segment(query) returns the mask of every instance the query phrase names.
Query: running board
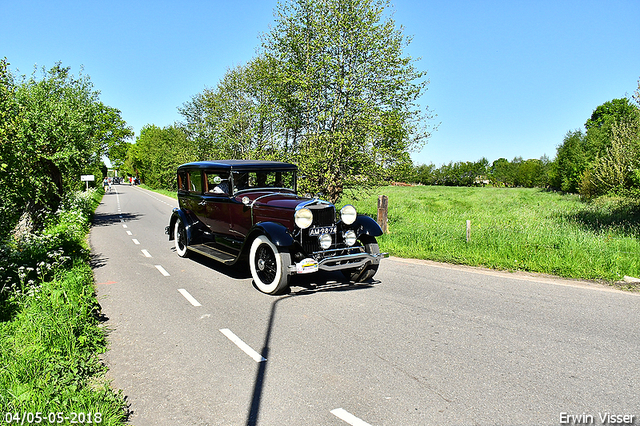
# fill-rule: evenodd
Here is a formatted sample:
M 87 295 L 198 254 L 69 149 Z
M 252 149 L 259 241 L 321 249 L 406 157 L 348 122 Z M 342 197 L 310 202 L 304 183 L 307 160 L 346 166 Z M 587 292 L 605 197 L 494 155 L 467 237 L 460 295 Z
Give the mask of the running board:
M 197 245 L 188 246 L 188 249 L 192 251 L 205 256 L 226 264 L 232 264 L 236 259 L 236 257 L 230 254 L 217 249 L 207 245 L 201 244 Z

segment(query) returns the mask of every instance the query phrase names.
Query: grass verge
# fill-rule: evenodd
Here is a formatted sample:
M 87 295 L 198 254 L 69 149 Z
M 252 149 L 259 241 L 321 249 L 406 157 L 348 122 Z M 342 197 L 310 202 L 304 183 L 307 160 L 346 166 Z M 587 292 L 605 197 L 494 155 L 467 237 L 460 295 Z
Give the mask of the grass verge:
M 625 276 L 640 277 L 640 206 L 614 199 L 601 199 L 591 203 L 582 202 L 577 195 L 563 195 L 538 189 L 477 188 L 424 186 L 412 187 L 390 187 L 380 188 L 378 193 L 389 196 L 389 234 L 379 238 L 381 249 L 395 256 L 415 258 L 514 271 L 518 270 L 550 274 L 563 277 L 614 282 L 622 280 Z M 356 200 L 344 199 L 341 203 L 351 203 L 362 213 L 377 217 L 377 194 Z M 470 242 L 466 240 L 466 220 L 471 220 Z
M 113 392 L 104 376 L 106 369 L 97 356 L 106 350 L 106 335 L 98 320 L 99 308 L 95 295 L 93 275 L 89 262 L 89 249 L 86 242 L 90 216 L 97 206 L 102 195 L 102 191 L 90 191 L 87 195 L 79 196 L 57 215 L 45 232 L 37 235 L 28 234 L 18 238 L 14 237 L 2 247 L 3 255 L 0 277 L 2 288 L 0 304 L 0 413 L 5 423 L 14 424 L 45 423 L 67 424 L 92 422 L 107 425 L 124 425 L 127 414 L 126 405 L 122 396 Z
M 142 184 L 140 187 L 160 194 L 165 195 L 177 200 L 177 192 L 175 191 L 171 191 L 163 189 L 155 189 L 151 188 L 146 185 Z

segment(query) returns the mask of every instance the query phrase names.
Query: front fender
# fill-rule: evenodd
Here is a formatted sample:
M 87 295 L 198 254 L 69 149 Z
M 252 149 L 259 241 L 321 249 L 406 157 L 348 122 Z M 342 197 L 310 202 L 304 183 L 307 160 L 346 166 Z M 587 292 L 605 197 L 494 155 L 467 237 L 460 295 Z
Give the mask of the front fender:
M 266 235 L 272 243 L 278 247 L 289 247 L 293 245 L 294 239 L 290 232 L 286 227 L 279 223 L 273 222 L 261 222 L 254 225 L 250 230 L 246 241 L 251 241 L 258 235 Z
M 348 226 L 347 228 L 352 229 L 356 232 L 357 237 L 359 238 L 364 235 L 371 237 L 376 237 L 380 236 L 384 233 L 381 228 L 375 220 L 368 216 L 364 215 L 358 215 L 354 223 Z

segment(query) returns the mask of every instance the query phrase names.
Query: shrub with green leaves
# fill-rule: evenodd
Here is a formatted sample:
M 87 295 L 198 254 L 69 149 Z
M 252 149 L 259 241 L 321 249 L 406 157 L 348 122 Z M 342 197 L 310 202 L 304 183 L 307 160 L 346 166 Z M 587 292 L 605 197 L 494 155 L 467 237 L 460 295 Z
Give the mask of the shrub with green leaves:
M 106 368 L 97 357 L 106 350 L 106 336 L 97 319 L 99 307 L 96 300 L 93 284 L 93 274 L 88 262 L 90 253 L 85 241 L 90 217 L 103 193 L 99 189 L 82 193 L 72 193 L 63 200 L 61 207 L 50 219 L 44 231 L 35 233 L 26 232 L 15 235 L 0 247 L 0 282 L 3 286 L 0 301 L 0 403 L 4 413 L 15 412 L 47 413 L 52 412 L 100 413 L 100 424 L 123 425 L 127 413 L 122 397 L 112 391 L 104 375 Z

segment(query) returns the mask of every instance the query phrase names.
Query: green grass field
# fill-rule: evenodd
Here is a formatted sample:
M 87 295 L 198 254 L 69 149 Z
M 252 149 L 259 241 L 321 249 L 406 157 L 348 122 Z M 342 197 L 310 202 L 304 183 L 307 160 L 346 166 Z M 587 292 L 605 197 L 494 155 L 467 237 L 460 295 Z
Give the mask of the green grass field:
M 340 204 L 352 203 L 359 211 L 375 218 L 377 214 L 377 196 L 383 194 L 389 196 L 389 234 L 379 238 L 380 248 L 394 256 L 423 259 L 506 270 L 519 270 L 551 274 L 565 277 L 606 281 L 611 282 L 622 280 L 624 276 L 640 277 L 640 209 L 615 200 L 602 200 L 592 203 L 584 203 L 575 195 L 563 195 L 538 189 L 445 187 L 433 186 L 399 187 L 390 186 L 379 189 L 376 193 L 358 200 L 344 198 Z M 471 220 L 470 242 L 466 241 L 466 220 Z

